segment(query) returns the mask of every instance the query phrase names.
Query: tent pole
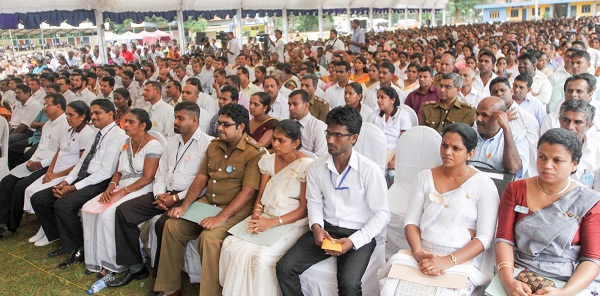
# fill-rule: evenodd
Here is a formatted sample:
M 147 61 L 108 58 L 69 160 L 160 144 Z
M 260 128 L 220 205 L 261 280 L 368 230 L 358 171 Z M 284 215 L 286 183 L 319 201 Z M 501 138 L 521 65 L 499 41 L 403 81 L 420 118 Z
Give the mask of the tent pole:
M 11 47 L 13 55 L 13 59 L 15 56 L 15 47 L 12 42 L 13 41 L 12 38 L 12 31 L 10 28 L 9 31 L 10 45 Z
M 95 14 L 97 31 L 97 41 L 99 49 L 100 59 L 102 64 L 107 64 L 108 62 L 104 32 L 104 28 L 103 15 L 102 11 L 100 9 L 96 9 L 95 11 L 94 9 Z
M 42 54 L 44 57 L 46 53 L 45 46 L 44 33 L 42 25 L 40 24 L 41 43 L 40 46 L 41 44 L 42 50 Z
M 393 12 L 392 8 L 388 8 L 388 29 L 392 31 L 395 31 L 392 28 L 392 12 Z
M 418 16 L 419 22 L 419 28 L 422 28 L 422 7 L 420 7 L 419 10 L 419 18 Z
M 371 30 L 374 30 L 373 21 L 373 10 L 372 3 L 369 8 L 369 22 Z
M 283 34 L 284 42 L 287 43 L 288 43 L 289 39 L 288 32 L 288 16 L 287 9 L 285 8 L 283 8 L 282 12 Z
M 446 9 L 444 9 L 446 8 L 442 9 L 442 25 L 445 26 L 446 24 Z
M 236 31 L 238 45 L 239 45 L 241 49 L 243 42 L 242 20 L 243 18 L 241 6 L 236 9 L 237 20 L 236 25 Z
M 435 27 L 436 25 L 435 10 L 435 8 L 434 8 L 430 11 L 432 11 L 431 14 L 431 27 Z
M 408 30 L 408 5 L 406 6 L 405 15 L 405 25 L 404 23 L 405 30 Z
M 180 50 L 181 54 L 185 54 L 186 50 L 186 45 L 185 34 L 184 25 L 183 14 L 182 10 L 178 10 L 177 13 L 177 19 L 178 33 L 180 45 Z
M 347 17 L 346 21 L 348 30 L 348 34 L 350 32 L 351 28 L 351 12 L 350 7 L 347 7 L 346 9 Z
M 319 35 L 322 40 L 323 38 L 323 9 L 321 5 L 318 9 L 318 19 Z

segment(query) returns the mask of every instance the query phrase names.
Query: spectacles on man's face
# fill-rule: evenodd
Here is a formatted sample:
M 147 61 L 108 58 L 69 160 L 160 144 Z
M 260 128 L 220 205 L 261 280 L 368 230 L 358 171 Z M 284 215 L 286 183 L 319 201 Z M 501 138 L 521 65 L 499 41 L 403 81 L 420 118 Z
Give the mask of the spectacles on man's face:
M 53 106 L 56 104 L 51 104 L 45 103 L 44 105 L 43 103 L 43 108 L 47 108 L 48 107 Z
M 228 128 L 228 127 L 236 125 L 236 123 L 224 122 L 217 121 L 217 126 L 222 126 L 224 128 Z
M 348 137 L 353 135 L 354 134 L 346 133 L 348 134 L 338 133 L 332 133 L 327 130 L 325 130 L 324 133 L 325 133 L 325 137 L 328 139 L 332 137 L 334 137 L 334 139 L 339 139 L 343 137 Z

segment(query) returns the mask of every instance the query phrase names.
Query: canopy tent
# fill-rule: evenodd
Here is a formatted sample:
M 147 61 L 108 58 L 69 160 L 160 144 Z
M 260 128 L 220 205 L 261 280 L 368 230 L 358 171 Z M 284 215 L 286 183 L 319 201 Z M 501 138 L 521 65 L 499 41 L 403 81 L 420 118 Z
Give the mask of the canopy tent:
M 171 35 L 165 32 L 158 30 L 154 32 L 143 31 L 137 34 L 140 35 L 143 39 L 143 43 L 152 43 L 158 40 L 170 41 L 173 37 Z

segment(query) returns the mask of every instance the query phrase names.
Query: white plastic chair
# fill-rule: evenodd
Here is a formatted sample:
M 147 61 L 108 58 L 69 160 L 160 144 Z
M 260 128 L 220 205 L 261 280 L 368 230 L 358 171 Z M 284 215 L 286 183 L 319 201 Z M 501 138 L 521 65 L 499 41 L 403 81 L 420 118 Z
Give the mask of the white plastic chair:
M 441 165 L 441 160 L 439 154 L 439 149 L 441 142 L 441 136 L 437 131 L 431 128 L 423 126 L 417 126 L 406 131 L 399 139 L 396 152 L 395 181 L 388 191 L 389 206 L 391 214 L 391 219 L 387 229 L 386 260 L 399 250 L 408 248 L 404 232 L 404 216 L 406 212 L 408 200 L 408 196 L 413 182 L 418 172 Z
M 418 118 L 417 114 L 416 113 L 412 108 L 407 105 L 403 104 L 400 104 L 401 108 L 409 114 L 412 126 L 414 127 L 419 125 Z
M 331 257 L 312 266 L 300 276 L 303 295 L 324 296 L 333 296 L 338 295 L 337 278 L 337 270 L 336 259 Z M 371 123 L 363 123 L 359 137 L 354 147 L 355 150 L 376 163 L 382 168 L 382 175 L 386 164 L 386 139 L 384 133 L 375 125 Z M 377 274 L 381 268 L 385 266 L 385 243 L 386 231 L 385 229 L 375 237 L 376 242 L 376 246 L 372 254 L 366 270 L 362 278 L 362 287 L 363 295 L 379 295 L 379 288 L 377 278 Z
M 4 178 L 9 172 L 8 165 L 8 149 L 9 143 L 8 145 L 9 133 L 9 125 L 5 118 L 0 116 L 0 173 L 0 180 Z
M 147 134 L 154 137 L 155 138 L 160 142 L 162 146 L 165 151 L 164 153 L 169 153 L 166 151 L 167 147 L 167 141 L 165 137 L 163 135 L 156 131 L 148 131 L 148 133 Z

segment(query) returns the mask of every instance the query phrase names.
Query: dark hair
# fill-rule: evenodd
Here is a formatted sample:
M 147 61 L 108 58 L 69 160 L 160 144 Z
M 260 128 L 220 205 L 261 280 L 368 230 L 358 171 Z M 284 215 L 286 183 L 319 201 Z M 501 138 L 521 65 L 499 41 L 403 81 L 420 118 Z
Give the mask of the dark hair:
M 115 107 L 113 103 L 110 100 L 106 99 L 94 99 L 90 104 L 90 106 L 92 106 L 96 105 L 102 109 L 103 111 L 107 113 L 112 112 L 114 117 L 115 109 Z
M 395 70 L 395 66 L 392 63 L 388 62 L 384 62 L 380 64 L 379 70 L 380 72 L 382 68 L 385 68 L 389 70 L 390 72 L 390 73 L 394 74 Z
M 573 162 L 579 162 L 582 155 L 582 143 L 576 134 L 568 130 L 560 128 L 554 128 L 545 132 L 540 138 L 538 142 L 537 148 L 539 148 L 543 143 L 547 143 L 552 145 L 557 144 L 561 145 L 567 149 L 570 152 Z
M 368 72 L 366 57 L 365 59 L 363 56 L 359 56 L 354 59 L 356 62 L 356 60 L 360 60 L 363 64 L 364 65 L 363 68 L 363 72 Z
M 114 87 L 115 83 L 115 79 L 113 77 L 109 76 L 104 76 L 101 81 L 102 82 L 108 82 L 110 87 Z
M 302 76 L 301 80 L 311 80 L 312 85 L 316 88 L 318 85 L 318 79 L 316 75 L 312 73 L 308 73 L 310 74 L 304 74 L 306 75 Z
M 394 100 L 394 114 L 396 111 L 396 107 L 397 109 L 399 105 L 400 107 L 400 101 L 399 96 L 395 89 L 393 87 L 389 86 L 383 86 L 377 91 L 383 91 L 383 93 L 387 95 L 389 98 Z
M 59 105 L 62 110 L 65 111 L 66 109 L 66 101 L 63 95 L 59 93 L 51 93 L 46 95 L 44 99 L 50 98 L 51 100 L 52 98 L 52 104 L 57 105 Z
M 189 84 L 190 84 L 198 88 L 199 92 L 203 92 L 203 91 L 200 80 L 198 78 L 194 77 L 191 77 L 186 80 L 186 85 Z
M 524 74 L 520 74 L 515 77 L 514 81 L 518 81 L 527 83 L 528 88 L 531 88 L 533 81 L 531 76 Z
M 596 86 L 597 80 L 594 76 L 588 73 L 581 73 L 583 74 L 579 74 L 572 76 L 570 76 L 565 82 L 564 87 L 564 91 L 566 94 L 568 84 L 573 81 L 578 80 L 584 80 L 587 82 L 588 86 L 588 93 L 591 93 Z
M 591 61 L 591 57 L 589 53 L 583 50 L 577 50 L 572 53 L 570 57 L 571 61 L 574 58 L 582 58 L 586 59 L 587 62 L 589 62 Z
M 363 94 L 363 90 L 362 85 L 356 82 L 350 82 L 350 83 L 345 86 L 347 87 L 349 86 L 353 88 L 353 89 L 357 94 L 362 96 Z
M 238 67 L 237 70 L 240 70 L 242 74 L 246 75 L 249 79 L 249 72 L 247 68 L 243 67 Z
M 358 110 L 349 106 L 339 106 L 334 108 L 327 114 L 325 122 L 327 125 L 332 124 L 340 125 L 345 126 L 350 134 L 359 134 L 361 130 L 362 124 L 362 118 Z
M 91 108 L 84 102 L 80 100 L 76 100 L 68 104 L 67 107 L 69 107 L 73 109 L 79 116 L 84 115 L 84 119 L 82 124 L 86 124 L 90 121 L 91 117 Z
M 269 94 L 263 91 L 262 91 L 252 94 L 251 98 L 252 96 L 256 96 L 259 98 L 259 102 L 264 106 L 267 106 L 265 113 L 267 113 L 271 110 L 270 105 L 271 100 Z
M 350 62 L 349 64 L 347 61 L 343 60 L 341 61 L 336 63 L 335 65 L 336 67 L 341 66 L 345 67 L 345 71 L 347 72 L 351 70 Z
M 27 85 L 23 83 L 20 83 L 16 85 L 16 89 L 19 89 L 25 93 L 27 93 L 31 94 L 31 88 Z
M 281 82 L 280 81 L 278 78 L 272 75 L 268 75 L 270 76 L 266 76 L 263 81 L 266 81 L 267 79 L 271 79 L 275 80 L 277 86 L 279 87 Z
M 177 104 L 174 108 L 174 112 L 182 111 L 186 111 L 189 115 L 199 119 L 200 113 L 200 108 L 196 103 L 192 102 L 185 102 L 185 101 Z
M 533 53 L 527 52 L 520 55 L 517 60 L 521 61 L 522 60 L 526 60 L 530 61 L 533 65 L 535 65 L 537 61 L 537 59 Z
M 570 112 L 568 111 L 575 112 L 584 113 L 586 116 L 586 121 L 587 119 L 586 126 L 593 122 L 595 114 L 596 108 L 589 103 L 583 100 L 568 100 L 564 101 L 560 107 L 559 115 L 562 116 L 564 112 Z
M 155 91 L 162 92 L 162 85 L 157 81 L 149 81 L 144 85 L 150 85 Z
M 181 92 L 182 90 L 182 86 L 180 82 L 175 80 L 172 80 L 168 82 L 174 83 L 173 84 L 178 91 Z
M 490 82 L 489 88 L 491 92 L 491 88 L 492 90 L 493 85 L 500 83 L 504 83 L 509 89 L 511 89 L 511 85 L 508 79 L 508 78 L 500 76 L 495 78 Z
M 479 60 L 481 57 L 482 56 L 487 56 L 491 58 L 492 62 L 492 64 L 495 64 L 496 62 L 496 58 L 494 54 L 490 51 L 486 49 L 482 49 L 479 54 L 478 57 Z M 535 61 L 532 63 L 535 64 Z
M 132 104 L 132 100 L 130 94 L 128 90 L 124 88 L 118 88 L 113 91 L 113 97 L 115 92 L 121 95 L 126 99 L 128 100 L 128 106 L 131 106 Z
M 236 85 L 238 89 L 240 88 L 241 84 L 241 79 L 236 75 L 228 75 L 227 74 L 226 79 L 229 79 L 232 83 Z
M 292 91 L 288 97 L 290 98 L 297 95 L 300 95 L 303 102 L 304 103 L 309 103 L 311 98 L 310 97 L 308 93 L 305 90 L 299 89 Z
M 442 131 L 442 138 L 446 133 L 450 132 L 458 134 L 461 138 L 463 143 L 467 150 L 467 152 L 471 152 L 476 148 L 478 141 L 477 132 L 470 126 L 466 124 L 462 123 L 454 123 L 446 126 Z
M 234 101 L 238 101 L 239 99 L 239 92 L 235 87 L 228 85 L 226 85 L 221 88 L 221 93 L 226 92 L 232 93 L 231 94 L 231 99 Z
M 148 112 L 143 109 L 139 108 L 133 108 L 135 109 L 131 109 L 129 113 L 135 115 L 137 120 L 141 123 L 145 123 L 145 132 L 149 131 L 152 127 L 152 122 L 150 119 Z
M 243 105 L 230 103 L 224 106 L 219 110 L 218 115 L 229 116 L 236 124 L 236 128 L 243 123 L 244 125 L 244 132 L 247 133 L 249 126 L 249 112 Z
M 56 83 L 51 83 L 46 86 L 46 90 L 49 89 L 53 89 L 56 93 L 60 93 L 61 91 L 60 86 Z
M 281 132 L 285 137 L 289 138 L 293 141 L 299 141 L 299 145 L 295 148 L 298 150 L 302 147 L 300 126 L 299 122 L 293 120 L 287 119 L 279 121 L 273 126 L 273 131 L 277 130 Z
M 425 66 L 419 67 L 419 65 L 414 63 L 410 63 L 407 68 L 413 66 L 413 67 L 417 67 L 417 71 L 418 73 L 423 72 L 429 72 L 430 76 L 433 77 L 434 75 L 434 70 L 430 67 L 429 66 Z

